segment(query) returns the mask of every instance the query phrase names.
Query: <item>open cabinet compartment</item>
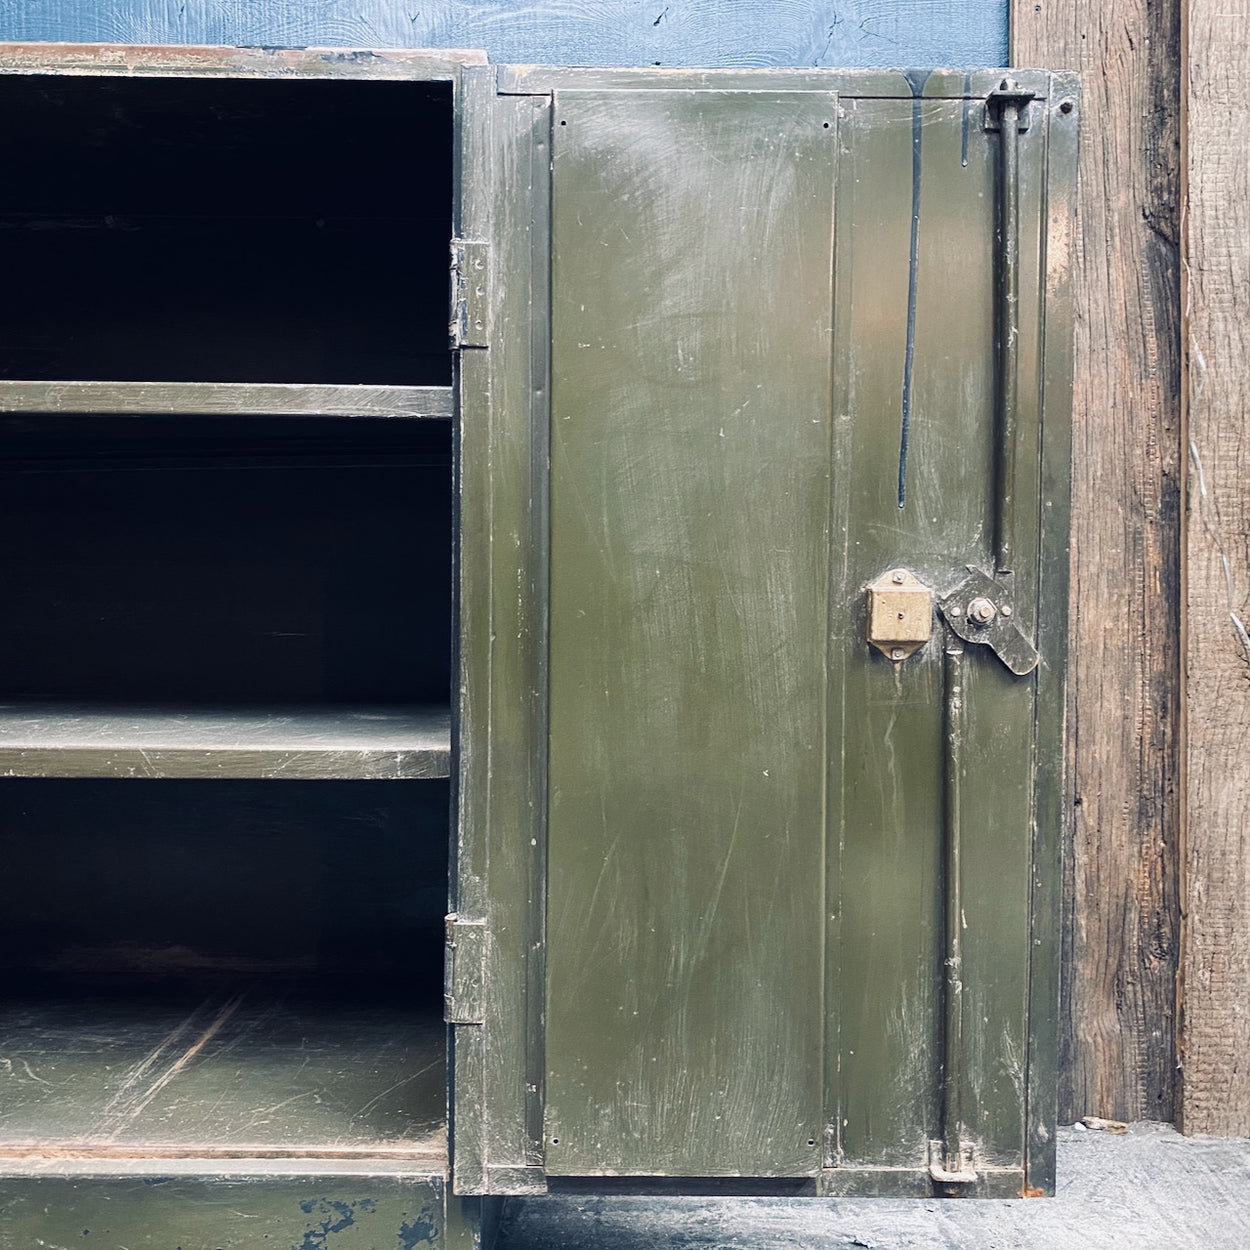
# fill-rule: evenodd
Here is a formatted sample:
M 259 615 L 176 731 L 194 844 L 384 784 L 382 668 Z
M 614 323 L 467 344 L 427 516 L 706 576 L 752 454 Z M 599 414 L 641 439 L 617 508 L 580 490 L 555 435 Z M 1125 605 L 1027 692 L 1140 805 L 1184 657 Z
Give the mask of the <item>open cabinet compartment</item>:
M 16 540 L 0 559 L 6 601 L 0 631 L 9 661 L 0 668 L 0 772 L 34 775 L 239 775 L 416 777 L 448 774 L 451 631 L 451 422 L 340 418 L 40 417 L 0 417 L 0 514 Z
M 0 315 L 0 379 L 448 386 L 452 378 L 447 342 L 447 260 L 451 207 L 452 85 L 448 82 L 407 82 L 0 75 L 0 160 L 7 171 L 0 197 L 0 252 L 4 257 L 8 298 Z
M 441 933 L 447 874 L 447 782 L 151 781 L 23 778 L 0 781 L 0 842 L 8 867 L 1 884 L 0 1038 L 13 1072 L 0 1099 L 0 1167 L 29 1158 L 379 1157 L 426 1166 L 446 1161 L 445 1031 L 442 1024 Z
M 0 1178 L 60 1164 L 117 1171 L 198 1160 L 214 1175 L 231 1159 L 332 1171 L 355 1166 L 440 1179 L 448 1170 L 443 954 L 449 864 L 453 594 L 452 360 L 448 342 L 455 60 L 424 66 L 387 61 L 377 82 L 342 57 L 288 56 L 144 63 L 150 72 L 22 72 L 0 75 L 6 189 L 0 191 L 0 247 L 12 293 L 0 322 L 0 513 L 13 538 L 0 562 L 0 636 L 10 658 L 0 669 L 0 1039 L 13 1076 L 0 1090 Z

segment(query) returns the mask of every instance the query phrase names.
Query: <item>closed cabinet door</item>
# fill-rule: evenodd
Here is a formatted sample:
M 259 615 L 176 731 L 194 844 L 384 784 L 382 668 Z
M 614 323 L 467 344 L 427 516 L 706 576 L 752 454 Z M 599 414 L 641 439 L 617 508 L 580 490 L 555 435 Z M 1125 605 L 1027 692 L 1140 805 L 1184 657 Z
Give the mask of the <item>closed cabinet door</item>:
M 460 228 L 481 265 L 464 317 L 480 327 L 461 353 L 462 752 L 457 986 L 481 1001 L 456 1028 L 457 1182 L 463 1192 L 756 1177 L 779 1191 L 1005 1194 L 1048 1185 L 1054 1072 L 1056 846 L 1063 673 L 1069 321 L 1063 317 L 1075 99 L 1070 81 L 1046 75 L 581 72 L 503 69 L 469 81 L 464 132 L 481 165 L 464 192 Z

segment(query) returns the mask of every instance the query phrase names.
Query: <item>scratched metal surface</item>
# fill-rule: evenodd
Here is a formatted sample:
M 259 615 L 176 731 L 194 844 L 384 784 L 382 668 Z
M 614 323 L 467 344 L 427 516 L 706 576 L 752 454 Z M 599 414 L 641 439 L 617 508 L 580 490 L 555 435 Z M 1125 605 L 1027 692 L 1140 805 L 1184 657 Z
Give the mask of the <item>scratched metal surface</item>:
M 356 779 L 416 779 L 450 776 L 450 712 L 445 708 L 360 707 L 231 709 L 36 704 L 0 705 L 0 776 L 61 777 L 244 777 Z
M 455 412 L 450 387 L 322 386 L 293 384 L 165 383 L 35 382 L 0 381 L 0 412 L 35 413 L 47 416 L 78 413 L 184 415 L 188 414 L 334 416 L 414 418 L 451 418 Z
M 84 1250 L 345 1250 L 470 1250 L 479 1245 L 438 1173 L 394 1169 L 391 1174 L 363 1174 L 322 1159 L 318 1175 L 303 1174 L 289 1166 L 276 1171 L 255 1160 L 216 1171 L 206 1170 L 203 1161 L 190 1173 L 173 1169 L 111 1175 L 55 1174 L 0 1180 L 0 1243 L 8 1250 L 34 1250 L 38 1247 L 80 1247 Z
M 550 702 L 546 1166 L 548 1174 L 795 1175 L 819 1166 L 822 1011 L 819 989 L 823 862 L 824 672 L 832 398 L 829 302 L 837 109 L 833 93 L 597 92 L 559 91 L 554 109 Z
M 838 182 L 840 217 L 835 333 L 839 332 L 835 457 L 842 470 L 837 491 L 832 706 L 837 710 L 828 786 L 834 805 L 829 887 L 834 916 L 829 983 L 834 1023 L 828 1061 L 837 1160 L 871 1169 L 915 1167 L 927 1124 L 934 1124 L 941 1066 L 935 1038 L 941 946 L 942 676 L 939 645 L 932 644 L 897 669 L 862 645 L 861 586 L 890 567 L 906 566 L 932 587 L 949 586 L 967 564 L 990 561 L 993 461 L 993 142 L 959 101 L 845 101 L 844 156 Z M 970 1052 L 963 1102 L 983 1162 L 1016 1169 L 1022 1165 L 1029 918 L 1033 679 L 1014 679 L 985 648 L 969 648 L 969 761 L 964 776 L 964 1021 Z M 1017 569 L 1018 600 L 1030 620 L 1035 593 L 1038 502 L 1034 483 L 1018 511 L 1024 560 Z M 898 506 L 908 337 L 914 341 L 905 506 Z M 1035 192 L 1024 214 L 1032 242 L 1025 291 L 1038 291 L 1037 236 L 1043 203 Z M 1034 168 L 1044 155 L 1044 133 L 1023 137 Z M 918 175 L 919 228 L 911 264 L 913 178 Z M 1025 358 L 1037 354 L 1036 315 L 1028 323 Z M 1036 464 L 1036 402 L 1026 452 Z
M 389 48 L 449 47 L 486 49 L 492 60 L 587 65 L 745 66 L 926 65 L 1001 64 L 1007 60 L 1008 7 L 1005 0 L 949 0 L 937 6 L 924 0 L 853 0 L 833 6 L 728 0 L 598 0 L 594 4 L 561 0 L 443 0 L 406 6 L 391 0 L 270 0 L 263 4 L 201 0 L 30 0 L 6 7 L 0 17 L 0 38 L 13 40 L 254 45 L 314 45 Z
M 813 490 L 815 455 L 796 431 L 715 476 L 739 410 L 737 360 L 769 338 L 740 332 L 752 304 L 782 295 L 801 308 L 814 267 L 757 264 L 732 229 L 754 206 L 731 159 L 700 201 L 694 190 L 710 146 L 647 166 L 640 149 L 669 150 L 657 121 L 672 87 L 706 91 L 705 126 L 738 88 L 771 99 L 766 75 L 696 73 L 620 71 L 605 84 L 577 70 L 501 70 L 507 92 L 555 90 L 551 493 L 544 478 L 545 356 L 507 335 L 490 375 L 513 409 L 530 404 L 534 430 L 507 423 L 508 458 L 465 478 L 474 517 L 486 516 L 478 491 L 498 503 L 490 604 L 517 624 L 474 649 L 467 685 L 482 733 L 503 746 L 490 782 L 522 836 L 481 826 L 482 808 L 461 829 L 473 898 L 498 937 L 489 957 L 501 1020 L 473 1039 L 475 1089 L 466 1091 L 477 1187 L 515 1194 L 584 1168 L 586 1190 L 612 1170 L 637 1176 L 789 1173 L 829 1192 L 930 1193 L 927 1144 L 940 1122 L 942 930 L 942 660 L 937 640 L 897 671 L 864 642 L 863 584 L 901 564 L 942 590 L 991 557 L 995 444 L 993 176 L 997 147 L 974 96 L 994 86 L 983 74 L 831 74 L 840 96 L 833 280 L 758 372 L 791 415 L 811 406 L 831 487 Z M 981 1195 L 1011 1195 L 1053 1183 L 1055 920 L 1053 770 L 1034 794 L 1035 676 L 1015 679 L 985 648 L 968 655 L 963 836 L 962 1129 L 978 1150 Z M 1064 350 L 1043 337 L 1044 291 L 1062 300 L 1067 251 L 1045 241 L 1066 238 L 1071 143 L 1047 138 L 1065 115 L 1040 74 L 1031 76 L 1039 98 L 1021 143 L 1021 417 L 1014 519 L 1017 619 L 1032 630 L 1040 597 L 1063 597 L 1063 531 L 1047 521 L 1045 585 L 1039 577 L 1040 514 L 1065 515 Z M 517 225 L 545 180 L 512 94 L 477 134 L 494 155 L 495 194 L 509 203 L 497 236 L 500 326 L 543 298 L 528 273 L 537 235 Z M 790 743 L 810 738 L 829 771 L 808 785 L 803 750 L 789 751 L 783 785 L 817 831 L 792 859 L 733 843 L 735 804 L 767 733 Z M 729 693 L 718 662 L 768 619 L 770 560 L 803 606 L 804 633 L 771 630 L 776 652 L 737 666 L 739 688 Z M 543 825 L 543 787 L 525 775 L 544 749 L 543 705 L 518 703 L 544 676 L 532 654 L 550 606 L 550 828 Z M 812 1010 L 825 1021 L 821 1082 L 791 1079 L 810 1055 L 786 1030 Z M 685 352 L 687 323 L 659 324 L 670 270 L 706 302 L 682 307 L 703 352 Z M 550 599 L 542 537 L 530 536 L 519 504 L 527 486 L 551 506 Z M 535 871 L 550 892 L 544 945 L 520 946 Z M 795 350 L 819 326 L 832 326 L 832 381 Z M 543 1066 L 524 1097 L 502 1077 L 504 1059 L 520 1050 Z M 814 1123 L 812 1156 L 782 1159 L 780 1123 Z M 789 664 L 795 684 L 782 704 L 755 695 L 772 662 Z M 1045 695 L 1053 711 L 1064 660 L 1053 634 L 1047 640 Z M 685 204 L 686 249 L 669 247 L 663 205 Z M 760 836 L 787 829 L 786 801 L 751 813 Z M 574 133 L 581 99 L 603 102 L 600 133 Z M 1046 759 L 1058 752 L 1058 725 L 1048 710 L 1037 740 Z M 819 90 L 817 74 L 783 74 L 776 85 L 798 92 Z M 692 964 L 714 937 L 722 958 L 702 976 Z M 822 552 L 807 578 L 791 567 L 807 543 Z M 689 492 L 664 487 L 667 461 L 681 462 Z M 757 487 L 775 461 L 788 467 L 769 493 Z M 1055 408 L 1043 452 L 1043 389 Z M 543 992 L 546 1036 L 529 1014 Z M 613 181 L 613 162 L 634 163 L 629 180 Z M 777 176 L 768 190 L 783 201 L 791 184 Z M 636 93 L 638 126 L 621 123 Z M 1034 802 L 1046 823 L 1034 840 Z M 738 577 L 756 553 L 755 579 Z M 531 1116 L 548 1099 L 541 1131 Z
M 5 1157 L 224 1155 L 395 1156 L 439 1163 L 446 1160 L 444 1028 L 439 1014 L 395 1007 L 373 1008 L 241 993 L 188 1002 L 80 997 L 64 1000 L 7 1001 L 0 1012 L 0 1168 Z

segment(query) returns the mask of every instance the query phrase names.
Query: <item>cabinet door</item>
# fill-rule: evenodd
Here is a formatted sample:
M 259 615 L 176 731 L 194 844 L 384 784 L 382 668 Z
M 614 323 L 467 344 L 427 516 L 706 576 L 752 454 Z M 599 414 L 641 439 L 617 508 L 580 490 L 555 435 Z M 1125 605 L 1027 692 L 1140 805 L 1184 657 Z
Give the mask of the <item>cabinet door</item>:
M 489 245 L 494 323 L 464 355 L 465 721 L 461 847 L 461 916 L 483 928 L 483 1009 L 457 1033 L 457 1171 L 462 1190 L 505 1191 L 563 1178 L 805 1178 L 821 1190 L 1019 1192 L 1025 1181 L 1030 1066 L 1050 1062 L 1046 1027 L 1030 1029 L 1030 997 L 1049 1002 L 1049 907 L 1057 817 L 1039 753 L 1057 758 L 1063 646 L 1061 541 L 1045 510 L 1064 512 L 1063 350 L 1044 344 L 1044 299 L 1062 299 L 1063 254 L 1047 245 L 1048 87 L 1030 90 L 1012 140 L 1011 227 L 1004 226 L 1004 164 L 989 76 L 504 73 L 466 122 L 492 163 L 467 196 L 464 226 L 480 224 Z M 923 638 L 899 640 L 879 619 L 871 646 L 869 585 L 881 582 L 878 615 L 918 604 Z M 974 598 L 991 600 L 995 622 L 979 635 L 967 612 Z M 1052 378 L 1054 425 L 1042 438 L 1042 375 Z M 1004 430 L 1004 368 L 1014 379 L 1012 428 Z M 1053 1074 L 1034 1092 L 1040 1124 Z M 1044 642 L 1046 685 L 1029 662 Z M 1059 615 L 1039 626 L 1041 601 Z

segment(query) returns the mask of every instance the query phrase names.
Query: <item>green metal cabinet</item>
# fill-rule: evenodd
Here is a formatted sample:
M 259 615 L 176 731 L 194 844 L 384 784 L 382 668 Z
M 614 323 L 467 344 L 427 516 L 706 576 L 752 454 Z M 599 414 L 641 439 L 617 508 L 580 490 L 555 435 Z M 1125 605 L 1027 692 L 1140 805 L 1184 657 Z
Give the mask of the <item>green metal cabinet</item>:
M 9 532 L 0 692 L 0 1244 L 475 1245 L 506 1195 L 554 1191 L 1015 1196 L 1053 1190 L 1071 321 L 1069 278 L 1078 101 L 1073 78 L 1039 71 L 661 71 L 491 67 L 478 54 L 0 46 L 1 247 L 14 296 L 0 316 L 0 509 Z
M 674 72 L 469 68 L 464 78 L 462 211 L 471 335 L 462 346 L 460 806 L 453 998 L 456 1189 L 472 1194 L 697 1186 L 770 1192 L 1020 1195 L 1053 1188 L 1070 362 L 1069 274 L 1076 123 L 1075 81 L 1042 72 Z

